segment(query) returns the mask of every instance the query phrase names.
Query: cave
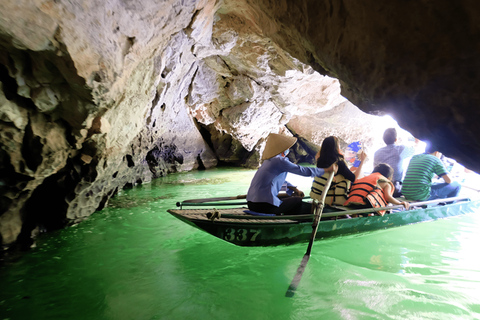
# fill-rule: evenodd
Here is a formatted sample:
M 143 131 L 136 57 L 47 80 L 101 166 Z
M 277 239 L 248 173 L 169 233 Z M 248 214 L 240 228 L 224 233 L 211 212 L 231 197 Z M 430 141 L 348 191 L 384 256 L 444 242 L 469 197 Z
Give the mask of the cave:
M 361 140 L 373 149 L 376 125 L 388 115 L 417 139 L 433 141 L 444 154 L 478 173 L 480 165 L 476 158 L 480 153 L 478 117 L 479 85 L 479 30 L 480 4 L 472 1 L 372 1 L 289 0 L 277 1 L 255 0 L 210 0 L 166 2 L 144 1 L 140 3 L 113 1 L 100 8 L 93 0 L 80 4 L 64 1 L 30 3 L 5 0 L 0 13 L 0 111 L 1 178 L 0 238 L 4 247 L 10 246 L 27 232 L 46 223 L 53 229 L 84 219 L 106 204 L 118 189 L 150 181 L 167 173 L 211 168 L 223 164 L 257 167 L 266 136 L 271 132 L 299 135 L 304 149 L 297 152 L 301 161 L 309 161 L 325 136 L 335 134 L 344 141 Z M 48 194 L 49 186 L 55 190 L 71 175 L 67 190 L 53 198 L 56 210 L 53 217 L 33 217 L 28 208 L 40 202 L 41 195 Z

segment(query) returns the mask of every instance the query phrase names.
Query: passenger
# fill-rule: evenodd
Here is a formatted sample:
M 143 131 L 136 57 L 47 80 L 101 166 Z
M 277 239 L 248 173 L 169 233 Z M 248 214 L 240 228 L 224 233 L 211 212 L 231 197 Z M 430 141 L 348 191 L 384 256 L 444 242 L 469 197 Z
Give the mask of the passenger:
M 395 187 L 394 197 L 401 197 L 401 189 L 404 173 L 403 167 L 405 159 L 414 155 L 415 153 L 415 146 L 397 145 L 397 132 L 395 128 L 389 128 L 385 130 L 383 137 L 386 146 L 379 149 L 374 153 L 374 161 L 373 163 L 374 167 L 381 163 L 389 164 L 394 170 L 392 181 Z M 416 144 L 419 142 L 416 138 Z
M 450 178 L 444 165 L 440 159 L 441 153 L 437 151 L 436 147 L 430 143 L 427 143 L 425 153 L 413 156 L 408 166 L 403 184 L 402 191 L 406 199 L 410 200 L 419 201 L 456 197 L 459 193 L 461 189 L 461 185 Z M 432 180 L 435 175 L 443 179 L 444 183 L 432 183 Z
M 393 197 L 394 187 L 391 180 L 393 177 L 393 168 L 387 164 L 382 163 L 375 166 L 371 174 L 355 181 L 352 186 L 347 200 L 344 204 L 344 206 L 353 206 L 357 208 L 373 208 L 385 207 L 390 203 L 397 205 L 402 205 L 407 209 L 409 209 L 409 203 L 405 201 L 399 201 Z M 385 213 L 385 210 L 379 211 L 378 212 L 382 217 Z
M 349 168 L 340 149 L 338 138 L 334 136 L 329 136 L 322 141 L 322 145 L 316 156 L 318 168 L 328 168 L 331 164 L 336 162 L 338 166 L 338 170 L 333 180 L 329 189 L 325 200 L 325 204 L 330 205 L 341 205 L 345 202 L 351 185 L 361 173 L 363 164 L 366 158 L 366 154 L 362 152 L 359 157 L 361 161 L 358 168 L 353 173 Z M 310 196 L 313 199 L 320 199 L 324 189 L 328 176 L 326 173 L 321 176 L 315 176 L 311 189 Z
M 304 176 L 320 176 L 327 172 L 336 172 L 338 168 L 336 164 L 331 165 L 326 169 L 304 167 L 293 163 L 286 157 L 289 152 L 289 148 L 295 144 L 297 139 L 293 137 L 289 137 L 278 134 L 271 133 L 268 137 L 262 157 L 263 163 L 255 174 L 250 185 L 247 195 L 247 203 L 249 210 L 262 213 L 287 214 L 309 214 L 311 211 L 311 204 L 301 201 L 305 194 L 287 181 L 287 193 L 291 196 L 281 199 L 278 196 L 282 186 L 286 181 L 286 177 L 288 172 Z

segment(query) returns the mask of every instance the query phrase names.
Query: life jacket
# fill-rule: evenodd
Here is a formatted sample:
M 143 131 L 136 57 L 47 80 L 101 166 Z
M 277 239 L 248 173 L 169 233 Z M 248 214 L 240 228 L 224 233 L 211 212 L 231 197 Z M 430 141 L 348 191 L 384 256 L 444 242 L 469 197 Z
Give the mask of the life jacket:
M 350 190 L 349 195 L 347 199 L 343 205 L 346 206 L 350 204 L 366 205 L 370 204 L 373 208 L 384 207 L 388 205 L 388 201 L 385 199 L 385 195 L 382 188 L 378 187 L 380 182 L 388 182 L 391 186 L 391 194 L 393 194 L 394 188 L 393 183 L 378 172 L 376 172 L 355 181 Z M 384 215 L 386 210 L 379 211 L 380 215 Z
M 347 179 L 341 174 L 337 174 L 332 181 L 329 189 L 326 196 L 325 200 L 325 204 L 330 205 L 342 205 L 347 199 L 349 189 L 351 185 L 351 181 Z M 325 174 L 319 177 L 315 176 L 311 189 L 310 196 L 312 199 L 321 200 L 321 197 L 325 188 L 325 185 L 328 179 L 329 173 L 325 173 Z

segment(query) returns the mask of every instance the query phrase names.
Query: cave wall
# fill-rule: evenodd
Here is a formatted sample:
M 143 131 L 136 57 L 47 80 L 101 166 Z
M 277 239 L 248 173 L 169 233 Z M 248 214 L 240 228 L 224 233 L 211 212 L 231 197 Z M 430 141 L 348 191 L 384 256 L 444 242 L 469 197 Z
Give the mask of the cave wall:
M 474 58 L 478 50 L 477 4 L 471 1 L 394 1 L 379 3 L 373 1 L 255 0 L 234 1 L 192 0 L 149 1 L 91 0 L 83 2 L 4 0 L 0 17 L 0 241 L 7 246 L 17 241 L 30 246 L 32 230 L 53 230 L 83 219 L 104 206 L 119 189 L 146 182 L 171 172 L 208 168 L 219 164 L 257 166 L 266 136 L 271 132 L 300 135 L 314 150 L 327 135 L 336 134 L 345 143 L 361 139 L 374 150 L 380 118 L 361 114 L 355 106 L 372 113 L 390 113 L 404 127 L 420 138 L 441 142 L 441 151 L 473 169 L 478 169 L 476 135 L 478 63 Z M 299 156 L 309 158 L 304 150 L 298 150 Z
M 249 4 L 255 12 L 262 12 L 263 16 L 258 20 L 265 35 L 271 38 L 293 56 L 310 65 L 319 72 L 340 79 L 342 86 L 342 94 L 363 111 L 387 113 L 393 116 L 401 126 L 423 140 L 430 140 L 439 146 L 440 151 L 478 172 L 480 164 L 477 159 L 480 149 L 478 142 L 479 130 L 477 123 L 480 115 L 479 102 L 480 62 L 478 58 L 480 38 L 480 26 L 477 22 L 480 15 L 480 2 L 467 0 L 453 1 L 407 1 L 397 0 L 380 2 L 375 0 L 359 1 L 323 1 L 311 0 L 303 1 L 285 0 L 281 1 L 251 0 Z
M 201 36 L 210 36 L 214 10 L 213 1 L 151 2 L 139 4 L 121 1 L 85 1 L 81 3 L 49 1 L 32 3 L 25 1 L 4 1 L 0 15 L 0 65 L 2 90 L 0 95 L 1 155 L 1 194 L 0 231 L 2 243 L 9 245 L 19 237 L 27 246 L 33 229 L 51 230 L 82 219 L 105 205 L 108 199 L 121 188 L 150 180 L 170 172 L 213 167 L 218 161 L 198 130 L 198 125 L 188 112 L 184 102 L 190 87 L 190 79 L 195 72 L 197 60 L 192 52 L 193 44 L 201 42 Z

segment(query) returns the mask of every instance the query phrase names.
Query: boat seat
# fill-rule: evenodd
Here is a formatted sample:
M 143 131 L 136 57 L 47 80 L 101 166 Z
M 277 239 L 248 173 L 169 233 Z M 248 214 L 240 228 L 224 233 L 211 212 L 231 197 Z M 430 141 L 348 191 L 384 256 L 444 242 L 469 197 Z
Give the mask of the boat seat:
M 275 214 L 263 213 L 253 211 L 249 210 L 244 210 L 243 212 L 251 215 L 258 216 L 276 216 Z

